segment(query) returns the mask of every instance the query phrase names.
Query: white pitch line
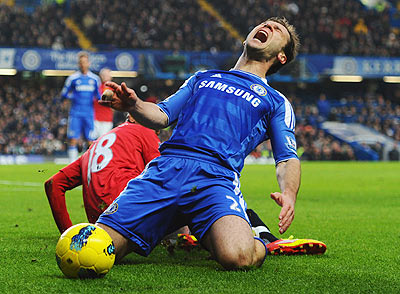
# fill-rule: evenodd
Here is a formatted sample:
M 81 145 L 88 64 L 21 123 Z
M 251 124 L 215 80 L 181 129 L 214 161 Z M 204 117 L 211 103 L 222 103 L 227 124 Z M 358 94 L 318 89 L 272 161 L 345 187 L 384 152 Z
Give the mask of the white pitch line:
M 5 188 L 7 187 L 0 187 L 0 192 L 19 192 L 34 191 L 38 191 L 43 190 L 37 187 L 20 187 L 22 188 L 13 187 L 9 188 L 11 187 Z
M 39 182 L 28 182 L 14 181 L 10 181 L 0 180 L 0 185 L 9 185 L 14 187 L 15 189 L 15 186 L 30 187 L 39 187 L 44 189 L 44 181 L 43 183 Z M 75 190 L 82 190 L 82 186 L 79 186 L 74 189 Z M 4 190 L 4 188 L 1 189 Z
M 44 183 L 36 182 L 30 182 L 12 181 L 8 181 L 0 180 L 0 185 L 5 185 L 22 186 L 28 186 L 35 187 L 44 186 Z

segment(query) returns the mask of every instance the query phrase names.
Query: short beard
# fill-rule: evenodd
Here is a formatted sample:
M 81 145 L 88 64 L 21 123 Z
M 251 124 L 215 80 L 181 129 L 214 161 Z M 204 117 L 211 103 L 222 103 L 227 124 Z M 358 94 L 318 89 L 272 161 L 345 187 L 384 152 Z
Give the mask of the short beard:
M 250 60 L 258 61 L 261 62 L 268 61 L 278 54 L 279 52 L 266 53 L 264 49 L 255 48 L 251 46 L 246 42 L 244 46 L 245 50 L 246 57 Z

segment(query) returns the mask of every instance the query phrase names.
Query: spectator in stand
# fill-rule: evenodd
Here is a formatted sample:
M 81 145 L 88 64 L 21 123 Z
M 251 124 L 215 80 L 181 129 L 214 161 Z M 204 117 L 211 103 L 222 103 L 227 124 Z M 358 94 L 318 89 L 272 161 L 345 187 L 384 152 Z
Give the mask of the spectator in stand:
M 310 54 L 325 54 L 371 56 L 397 56 L 400 49 L 400 40 L 396 35 L 396 31 L 391 27 L 388 7 L 380 12 L 372 9 L 368 9 L 358 0 L 348 0 L 326 1 L 320 0 L 308 1 L 304 0 L 294 1 L 260 1 L 248 0 L 244 1 L 230 0 L 223 1 L 215 0 L 208 0 L 226 19 L 231 20 L 234 27 L 244 34 L 251 26 L 253 21 L 263 20 L 265 14 L 276 15 L 283 15 L 297 27 L 302 38 L 302 44 L 301 53 Z M 361 24 L 356 27 L 361 18 L 364 23 L 364 29 L 361 29 Z
M 110 131 L 113 127 L 113 111 L 111 108 L 103 106 L 98 103 L 98 99 L 94 99 L 93 103 L 94 113 L 94 138 L 98 138 L 104 134 Z M 111 70 L 107 68 L 100 69 L 99 75 L 101 80 L 100 91 L 101 95 L 107 87 L 106 88 L 105 83 L 112 80 Z
M 166 50 L 207 51 L 217 52 L 222 51 L 235 51 L 240 49 L 242 40 L 238 40 L 222 27 L 220 22 L 200 7 L 196 1 L 184 1 L 178 0 L 160 1 L 156 0 L 138 1 L 123 0 L 115 1 L 104 1 L 89 0 L 85 1 L 71 1 L 71 15 L 80 26 L 91 41 L 99 47 L 108 48 L 125 48 Z M 131 11 L 138 11 L 137 15 L 132 19 Z
M 329 145 L 324 145 L 322 148 L 321 160 L 332 160 L 332 151 Z
M 330 107 L 331 109 L 330 103 L 326 98 L 326 97 L 325 93 L 321 93 L 317 102 L 317 106 L 319 113 L 319 114 L 324 120 L 327 119 L 330 112 Z
M 340 161 L 344 160 L 342 149 L 340 145 L 337 141 L 333 141 L 331 145 L 331 160 L 336 161 Z
M 329 136 L 321 129 L 317 130 L 314 126 L 308 125 L 299 124 L 296 129 L 296 133 L 298 148 L 303 150 L 301 157 L 302 160 L 318 161 L 319 160 L 355 160 L 354 153 L 352 149 L 348 144 L 342 143 L 342 144 L 338 141 Z
M 399 161 L 400 159 L 400 155 L 398 142 L 394 142 L 393 147 L 389 152 L 388 155 L 390 161 Z
M 383 147 L 381 143 L 377 142 L 375 144 L 371 146 L 371 149 L 375 151 L 377 153 L 379 160 L 382 160 L 383 158 Z
M 25 47 L 32 47 L 51 48 L 54 43 L 57 48 L 79 48 L 78 39 L 74 33 L 68 29 L 63 20 L 65 16 L 62 7 L 58 5 L 39 5 L 32 14 L 24 11 L 23 7 L 18 5 L 10 6 L 0 4 L 0 46 Z
M 350 96 L 343 97 L 340 104 L 331 109 L 329 117 L 335 120 L 347 123 L 357 122 L 371 128 L 396 140 L 400 139 L 400 106 L 395 104 L 388 99 L 387 99 L 380 93 L 368 93 L 363 100 L 363 98 L 359 97 L 355 100 Z
M 64 156 L 67 151 L 67 141 L 66 137 L 68 116 L 68 101 L 60 102 L 57 91 L 54 87 L 55 79 L 26 80 L 22 81 L 19 75 L 12 77 L 1 77 L 0 82 L 0 154 L 40 154 Z M 354 94 L 354 99 L 349 95 L 343 97 L 343 103 L 336 100 L 330 100 L 332 107 L 329 117 L 340 121 L 338 113 L 345 109 L 356 122 L 375 129 L 397 141 L 400 141 L 400 106 L 396 99 L 389 100 L 386 96 L 379 93 L 369 93 L 361 95 Z M 316 107 L 315 103 L 309 107 L 304 96 L 300 98 L 291 93 L 297 120 L 296 135 L 298 146 L 304 150 L 300 157 L 305 160 L 321 160 L 321 152 L 322 146 L 333 147 L 322 129 L 306 124 L 311 121 L 308 117 Z M 176 91 L 180 85 L 180 81 L 174 81 L 170 84 L 163 81 L 146 81 L 149 88 L 157 89 L 152 93 L 148 92 L 148 96 L 154 101 L 156 97 L 166 97 L 168 92 Z M 344 143 L 340 143 L 345 160 L 355 160 L 354 153 L 351 147 Z M 161 131 L 160 138 L 162 142 L 171 136 L 172 127 Z M 262 157 L 269 157 L 270 150 L 266 144 L 261 144 Z M 20 87 L 21 82 L 24 82 L 25 87 Z M 328 95 L 334 98 L 334 92 Z M 374 146 L 370 146 L 375 150 L 379 150 Z M 336 116 L 332 115 L 336 111 Z
M 57 90 L 53 88 L 43 80 L 33 83 L 26 81 L 23 88 L 20 85 L 21 81 L 14 77 L 1 77 L 0 82 L 0 153 L 13 155 L 28 154 L 52 154 L 65 151 L 64 138 L 59 135 L 63 133 L 66 125 L 63 125 L 66 115 L 66 109 L 63 104 L 60 104 L 57 98 Z
M 196 1 L 184 1 L 180 0 L 160 1 L 156 0 L 140 1 L 121 0 L 117 1 L 103 0 L 92 0 L 78 1 L 67 1 L 70 8 L 69 12 L 58 4 L 38 5 L 34 12 L 30 14 L 26 13 L 21 6 L 16 5 L 12 7 L 0 4 L 0 46 L 52 48 L 53 43 L 56 48 L 79 48 L 78 39 L 61 20 L 67 16 L 72 17 L 87 37 L 100 48 L 129 48 L 198 51 L 235 51 L 240 48 L 241 40 L 232 36 L 227 30 L 222 27 L 220 22 L 203 9 Z M 400 50 L 400 41 L 397 30 L 390 25 L 389 7 L 379 11 L 368 9 L 358 0 L 346 0 L 328 1 L 320 0 L 308 1 L 304 0 L 294 1 L 260 1 L 248 0 L 244 1 L 230 0 L 223 1 L 209 0 L 210 4 L 231 23 L 234 28 L 244 35 L 252 25 L 252 21 L 263 21 L 266 15 L 283 15 L 297 27 L 302 38 L 301 54 L 323 54 L 397 57 Z M 135 18 L 131 19 L 130 11 L 140 11 Z M 55 40 L 59 35 L 63 40 Z
M 343 147 L 344 160 L 354 160 L 356 159 L 355 156 L 353 149 L 348 145 L 346 144 L 344 144 Z

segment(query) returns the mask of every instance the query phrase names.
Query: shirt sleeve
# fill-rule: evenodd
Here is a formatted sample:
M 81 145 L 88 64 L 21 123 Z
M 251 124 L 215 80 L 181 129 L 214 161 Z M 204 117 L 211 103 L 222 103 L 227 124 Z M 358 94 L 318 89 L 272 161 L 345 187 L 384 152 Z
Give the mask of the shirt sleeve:
M 181 111 L 183 107 L 192 95 L 195 81 L 196 74 L 187 79 L 184 83 L 179 89 L 176 93 L 170 96 L 163 101 L 157 104 L 161 109 L 168 117 L 168 126 L 175 122 L 178 118 Z
M 101 94 L 100 90 L 101 86 L 101 82 L 100 78 L 97 78 L 96 81 L 96 86 L 95 95 L 97 98 L 97 100 L 100 100 L 101 98 Z
M 70 98 L 69 94 L 72 88 L 72 82 L 73 80 L 71 76 L 69 76 L 66 80 L 62 90 L 61 93 L 61 97 L 64 99 L 70 99 L 71 97 Z
M 60 232 L 61 233 L 68 229 L 72 224 L 72 223 L 67 210 L 65 196 L 65 192 L 74 188 L 82 183 L 81 177 L 80 164 L 81 160 L 80 158 L 58 172 L 45 182 L 45 191 L 52 211 L 53 217 Z
M 295 128 L 295 117 L 293 109 L 291 105 L 288 100 L 284 97 L 284 103 L 280 104 L 270 120 L 269 135 L 271 142 L 275 163 L 277 164 L 282 161 L 292 158 L 298 159 L 297 152 L 297 146 L 294 132 Z

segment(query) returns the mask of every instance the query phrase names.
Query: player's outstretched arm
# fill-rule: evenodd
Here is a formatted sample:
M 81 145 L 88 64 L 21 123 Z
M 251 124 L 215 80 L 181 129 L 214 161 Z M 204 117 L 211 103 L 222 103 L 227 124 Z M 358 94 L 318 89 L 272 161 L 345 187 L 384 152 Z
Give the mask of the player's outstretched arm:
M 62 233 L 69 228 L 72 224 L 71 220 L 68 213 L 66 205 L 65 196 L 66 189 L 65 184 L 68 183 L 68 180 L 64 173 L 58 172 L 45 182 L 44 186 L 47 197 L 52 211 L 53 217 L 60 232 Z
M 291 224 L 294 218 L 294 210 L 297 194 L 300 184 L 300 173 L 301 175 L 300 161 L 294 158 L 279 163 L 276 168 L 277 179 L 280 187 L 281 192 L 277 192 L 271 193 L 271 198 L 275 200 L 276 203 L 282 207 L 281 211 L 279 215 L 279 231 L 282 235 L 286 231 Z
M 138 98 L 134 90 L 128 88 L 124 82 L 120 85 L 113 82 L 107 82 L 106 86 L 110 87 L 113 90 L 114 94 L 110 100 L 104 100 L 103 98 L 98 102 L 102 105 L 111 107 L 116 110 L 121 111 L 126 111 L 130 113 L 134 118 L 138 122 L 144 126 L 154 129 L 160 129 L 165 128 L 168 124 L 168 117 L 156 104 L 149 102 L 142 101 L 140 98 Z
M 61 234 L 70 227 L 72 226 L 71 220 L 67 210 L 65 197 L 66 191 L 70 190 L 82 184 L 81 170 L 80 163 L 80 158 L 72 163 L 65 167 L 54 175 L 44 183 L 45 190 L 52 212 L 55 221 Z

